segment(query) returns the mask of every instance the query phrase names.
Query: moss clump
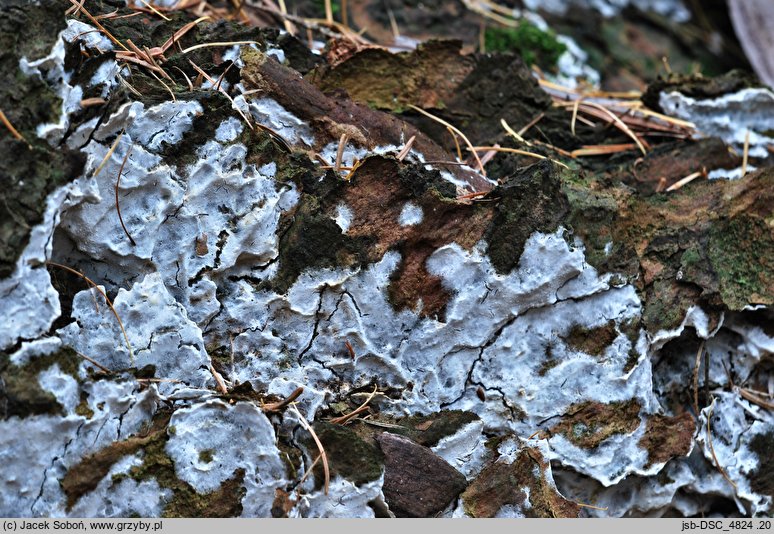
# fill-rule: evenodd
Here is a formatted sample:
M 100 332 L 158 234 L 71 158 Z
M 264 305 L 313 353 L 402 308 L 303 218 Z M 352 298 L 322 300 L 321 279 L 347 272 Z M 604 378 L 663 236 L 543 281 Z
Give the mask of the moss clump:
M 639 412 L 641 408 L 640 404 L 634 400 L 605 404 L 589 401 L 573 405 L 563 417 L 562 421 L 553 427 L 550 432 L 561 434 L 577 446 L 586 449 L 593 449 L 610 437 L 617 434 L 629 434 L 635 431 L 640 424 Z
M 79 403 L 74 410 L 76 414 L 87 419 L 91 419 L 94 415 L 94 411 L 89 407 L 88 402 L 88 395 L 85 391 L 81 391 Z
M 238 517 L 242 511 L 241 501 L 246 491 L 243 483 L 246 472 L 242 469 L 236 470 L 231 478 L 227 480 L 216 490 L 207 494 L 200 494 L 189 484 L 177 478 L 173 461 L 167 454 L 165 448 L 172 427 L 167 431 L 163 430 L 152 435 L 144 447 L 143 464 L 130 469 L 129 475 L 136 480 L 155 479 L 161 487 L 170 489 L 173 495 L 166 505 L 162 514 L 165 517 Z
M 719 279 L 720 293 L 724 303 L 732 310 L 740 310 L 749 304 L 774 304 L 774 240 L 771 229 L 762 218 L 740 216 L 724 223 L 716 224 L 710 231 L 707 254 Z
M 637 344 L 639 340 L 640 332 L 640 324 L 638 320 L 630 320 L 623 323 L 619 326 L 621 332 L 626 335 L 630 343 L 630 347 L 628 352 L 627 359 L 624 366 L 624 372 L 627 373 L 632 370 L 639 360 L 640 354 L 637 349 Z
M 547 69 L 555 67 L 559 58 L 567 49 L 566 45 L 558 41 L 554 32 L 541 30 L 535 25 L 523 19 L 516 28 L 486 28 L 485 33 L 485 46 L 488 51 L 507 52 L 515 52 L 519 53 L 527 65 L 537 64 L 542 68 Z
M 169 413 L 162 413 L 144 430 L 137 435 L 122 441 L 114 443 L 84 458 L 77 464 L 70 468 L 62 479 L 61 486 L 67 498 L 67 506 L 68 510 L 76 503 L 81 496 L 95 489 L 116 462 L 127 455 L 133 454 L 162 435 L 169 420 Z M 126 475 L 118 475 L 113 477 L 113 483 L 119 482 Z
M 383 454 L 377 447 L 362 440 L 355 432 L 344 426 L 323 422 L 318 422 L 313 426 L 326 452 L 332 476 L 337 474 L 358 485 L 378 479 L 382 475 L 384 462 Z M 316 456 L 319 451 L 310 436 L 304 443 L 311 456 Z M 321 485 L 323 480 L 323 472 L 322 465 L 318 464 L 314 470 L 316 482 Z
M 280 293 L 286 292 L 304 270 L 312 268 L 321 268 L 351 265 L 358 256 L 364 256 L 361 243 L 343 233 L 337 223 L 325 214 L 318 198 L 312 195 L 304 194 L 286 232 L 281 236 L 279 250 L 279 262 L 280 268 L 276 276 L 270 283 L 273 289 Z
M 509 505 L 517 507 L 528 517 L 545 518 L 577 517 L 581 507 L 560 495 L 552 482 L 548 480 L 549 463 L 545 460 L 537 449 L 523 448 L 510 464 L 500 460 L 488 465 L 469 486 L 461 496 L 465 512 L 472 517 L 495 517 L 502 507 Z
M 64 414 L 63 408 L 57 401 L 52 393 L 41 388 L 38 381 L 38 374 L 54 365 L 58 365 L 61 371 L 66 373 L 78 380 L 78 368 L 81 360 L 72 349 L 66 348 L 56 353 L 48 355 L 35 357 L 28 364 L 21 366 L 12 365 L 9 354 L 0 351 L 0 385 L 4 386 L 0 391 L 0 420 L 15 416 L 22 418 L 42 414 Z

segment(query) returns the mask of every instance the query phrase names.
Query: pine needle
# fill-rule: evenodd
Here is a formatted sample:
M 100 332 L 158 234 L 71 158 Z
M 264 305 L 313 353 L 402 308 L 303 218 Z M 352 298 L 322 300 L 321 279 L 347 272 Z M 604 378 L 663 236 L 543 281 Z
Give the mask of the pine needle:
M 626 143 L 624 144 L 596 145 L 587 145 L 579 149 L 573 150 L 570 154 L 572 158 L 587 156 L 607 155 L 610 154 L 622 152 L 638 148 L 634 143 Z
M 186 54 L 195 50 L 211 47 L 220 47 L 241 45 L 260 44 L 259 42 L 255 41 L 234 41 L 230 42 L 219 42 L 205 43 L 192 46 L 182 50 L 181 53 Z
M 302 427 L 310 433 L 320 453 L 323 465 L 324 477 L 324 494 L 327 495 L 328 493 L 330 481 L 330 474 L 327 455 L 321 442 L 314 430 L 297 408 L 293 402 L 290 407 L 296 414 Z
M 606 507 L 600 507 L 588 504 L 583 503 L 576 501 L 572 501 L 576 505 L 581 507 L 588 508 L 601 511 L 606 511 L 610 508 Z
M 15 138 L 20 141 L 22 141 L 27 144 L 29 148 L 32 148 L 30 144 L 16 129 L 7 118 L 1 109 L 0 112 L 0 120 L 13 136 Z
M 77 351 L 75 351 L 77 355 L 84 359 L 95 366 L 102 371 L 107 374 L 112 374 L 111 370 L 105 367 L 93 359 Z
M 475 151 L 490 151 L 513 153 L 526 156 L 544 160 L 548 160 L 566 169 L 570 169 L 567 165 L 557 160 L 535 153 L 519 149 L 490 146 L 479 146 L 475 147 L 470 147 L 470 150 Z
M 126 235 L 131 242 L 132 246 L 136 246 L 136 243 L 128 231 L 124 223 L 120 209 L 119 200 L 119 189 L 121 177 L 124 168 L 129 156 L 131 152 L 131 146 L 127 151 L 119 170 L 115 186 L 115 201 L 116 209 L 119 219 L 121 225 Z
M 696 357 L 695 365 L 693 375 L 694 404 L 694 408 L 697 418 L 699 415 L 698 391 L 699 379 L 699 374 L 700 362 L 702 354 L 704 350 L 704 340 L 702 340 L 699 347 Z
M 530 142 L 525 139 L 517 132 L 513 130 L 503 118 L 501 118 L 501 123 L 502 127 L 506 130 L 506 132 L 519 142 L 524 144 L 528 146 L 533 146 Z
M 416 138 L 415 134 L 406 142 L 404 146 L 399 153 L 396 158 L 397 160 L 402 162 L 409 153 L 411 149 Z
M 458 129 L 446 121 L 416 106 L 409 104 L 408 107 L 449 128 L 461 137 L 465 142 L 473 154 L 478 164 L 480 171 L 483 176 L 486 176 L 486 172 L 482 163 L 474 149 L 472 144 L 466 136 Z
M 545 115 L 543 111 L 534 118 L 528 123 L 518 131 L 518 136 L 522 136 L 533 126 L 543 119 Z
M 153 72 L 151 70 L 151 75 L 163 86 L 170 95 L 172 99 L 173 102 L 176 102 L 176 98 L 173 92 L 170 87 Z
M 124 134 L 123 130 L 117 137 L 113 144 L 106 154 L 102 161 L 93 174 L 91 178 L 95 178 L 100 172 L 112 155 L 117 147 L 121 139 Z
M 262 410 L 265 412 L 278 412 L 282 410 L 289 405 L 294 401 L 303 393 L 304 389 L 303 387 L 299 387 L 291 393 L 285 400 L 276 403 L 264 404 L 262 406 Z
M 708 445 L 713 459 L 718 470 L 721 474 L 733 487 L 736 492 L 738 490 L 737 485 L 730 478 L 720 463 L 716 455 L 712 441 L 710 423 L 713 409 L 714 409 L 715 400 L 714 397 L 709 407 L 707 418 L 707 423 L 706 432 Z
M 123 49 L 127 52 L 129 52 L 129 50 L 124 44 L 119 41 L 102 26 L 100 22 L 86 10 L 83 6 L 83 2 L 79 3 L 75 0 L 70 0 L 71 4 L 76 8 L 76 12 L 80 9 L 86 17 L 112 42 Z
M 221 374 L 216 371 L 214 367 L 210 363 L 209 369 L 216 383 L 217 388 L 219 389 L 221 393 L 225 395 L 228 394 L 228 390 L 222 377 Z
M 281 12 L 283 16 L 283 20 L 286 31 L 292 35 L 295 35 L 296 31 L 294 26 L 285 16 L 288 14 L 286 5 L 284 0 L 278 0 L 278 4 Z M 311 45 L 309 49 L 312 49 Z
M 149 3 L 144 0 L 140 0 L 143 4 L 155 14 L 157 15 L 166 21 L 171 21 L 171 19 L 166 16 L 156 9 L 153 5 Z
M 337 151 L 334 170 L 338 173 L 340 171 L 344 152 L 348 139 L 347 133 L 341 135 L 338 146 Z
M 610 117 L 610 118 L 616 126 L 634 141 L 643 154 L 647 154 L 647 152 L 640 140 L 628 126 L 616 115 L 602 105 L 592 102 L 588 102 L 583 105 L 593 107 L 601 111 Z
M 580 99 L 575 100 L 573 107 L 571 122 L 571 132 L 573 136 L 576 136 L 576 123 L 578 112 L 579 106 L 583 98 L 578 98 Z
M 334 22 L 333 18 L 331 0 L 324 0 L 325 15 L 325 19 L 328 24 L 332 24 Z
M 90 284 L 102 295 L 111 311 L 115 317 L 119 325 L 125 339 L 130 355 L 130 360 L 133 364 L 134 360 L 134 356 L 132 347 L 122 321 L 121 320 L 111 301 L 105 292 L 94 282 L 84 274 L 74 269 L 64 265 L 50 261 L 46 261 L 45 264 L 54 266 L 65 270 L 85 280 Z
M 744 177 L 747 172 L 748 159 L 749 151 L 749 145 L 750 131 L 751 130 L 747 129 L 745 136 L 743 151 L 743 158 L 741 172 L 741 176 Z
M 669 192 L 677 190 L 699 177 L 706 176 L 706 171 L 704 168 L 702 171 L 698 171 L 691 174 L 683 178 L 666 189 L 666 192 Z
M 461 148 L 456 134 L 450 127 L 446 127 L 449 132 L 454 142 L 457 154 L 458 160 L 463 161 L 464 161 L 462 154 Z M 483 167 L 483 163 L 482 161 L 482 165 Z
M 336 418 L 330 419 L 330 423 L 344 425 L 357 415 L 361 413 L 367 409 L 368 405 L 373 398 L 376 394 L 378 390 L 378 386 L 375 385 L 374 390 L 360 406 L 348 414 Z

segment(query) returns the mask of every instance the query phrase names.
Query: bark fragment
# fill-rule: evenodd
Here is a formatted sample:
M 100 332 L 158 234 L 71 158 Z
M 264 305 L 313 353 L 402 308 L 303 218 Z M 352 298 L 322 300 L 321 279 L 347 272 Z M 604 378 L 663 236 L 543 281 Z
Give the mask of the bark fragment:
M 443 510 L 466 486 L 465 477 L 446 462 L 427 448 L 417 444 L 407 438 L 383 432 L 377 439 L 385 455 L 385 477 L 383 489 L 386 500 L 391 510 L 399 517 L 432 517 Z

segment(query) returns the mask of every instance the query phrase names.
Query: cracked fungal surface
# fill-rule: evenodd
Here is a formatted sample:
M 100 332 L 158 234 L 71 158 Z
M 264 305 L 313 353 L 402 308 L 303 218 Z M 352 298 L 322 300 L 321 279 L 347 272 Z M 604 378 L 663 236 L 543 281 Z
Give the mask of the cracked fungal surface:
M 452 483 L 457 491 L 432 512 L 451 517 L 531 517 L 678 513 L 694 515 L 710 510 L 713 497 L 743 514 L 771 514 L 771 416 L 746 385 L 769 381 L 774 341 L 771 316 L 771 171 L 758 171 L 745 182 L 701 183 L 668 198 L 564 171 L 547 161 L 524 167 L 509 159 L 492 164 L 489 178 L 462 164 L 449 169 L 433 163 L 450 157 L 430 136 L 398 117 L 317 88 L 360 83 L 344 68 L 299 72 L 289 36 L 268 32 L 243 36 L 257 44 L 217 51 L 196 50 L 196 61 L 212 69 L 233 101 L 212 90 L 174 85 L 174 101 L 142 72 L 130 76 L 144 97 L 135 99 L 121 81 L 131 73 L 113 60 L 82 56 L 75 65 L 72 53 L 113 46 L 83 22 L 69 21 L 56 41 L 25 47 L 18 68 L 29 86 L 48 95 L 53 105 L 30 117 L 14 117 L 41 157 L 57 150 L 60 176 L 47 176 L 22 157 L 14 173 L 41 177 L 20 203 L 25 224 L 0 231 L 9 251 L 0 261 L 0 458 L 1 516 L 119 516 L 370 517 L 390 514 L 391 461 L 380 443 L 410 443 L 443 469 L 433 480 Z M 397 58 L 374 53 L 383 60 L 424 64 L 449 55 L 464 91 L 448 110 L 453 115 L 484 92 L 468 75 L 495 69 L 497 60 L 460 56 L 457 45 L 437 44 Z M 534 98 L 508 113 L 526 118 L 550 103 L 518 61 L 511 61 L 498 74 L 517 73 Z M 167 28 L 156 20 L 144 35 L 130 18 L 105 22 L 118 36 L 151 47 Z M 203 24 L 184 38 L 186 46 L 241 31 L 233 25 Z M 693 413 L 693 372 L 699 346 L 709 355 L 707 369 L 697 376 L 701 413 Z M 306 427 L 311 424 L 328 453 L 331 479 L 325 489 L 316 446 Z M 109 99 L 100 113 L 79 104 L 83 96 Z M 348 140 L 340 153 L 345 172 L 331 169 L 343 133 Z M 413 135 L 416 147 L 403 159 L 396 156 Z M 61 268 L 60 264 L 81 270 L 97 287 Z M 168 61 L 196 76 L 177 53 Z M 736 389 L 721 392 L 729 375 L 737 378 Z M 292 409 L 281 403 L 303 388 Z M 713 464 L 716 456 L 735 488 Z M 594 503 L 601 510 L 580 508 L 577 502 Z M 482 140 L 493 125 L 480 123 Z

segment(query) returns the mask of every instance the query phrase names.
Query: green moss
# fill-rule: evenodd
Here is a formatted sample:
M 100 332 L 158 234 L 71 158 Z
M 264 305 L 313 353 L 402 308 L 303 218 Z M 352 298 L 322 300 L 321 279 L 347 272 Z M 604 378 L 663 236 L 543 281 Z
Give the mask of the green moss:
M 75 411 L 76 414 L 87 419 L 91 419 L 94 415 L 94 411 L 89 407 L 88 402 L 88 395 L 83 390 L 80 395 L 80 400 L 78 405 L 76 406 Z
M 130 469 L 129 475 L 137 481 L 155 479 L 161 487 L 172 490 L 172 498 L 166 503 L 162 516 L 167 517 L 238 517 L 242 511 L 241 501 L 246 491 L 243 484 L 245 473 L 243 469 L 239 469 L 215 491 L 207 494 L 200 494 L 189 484 L 178 479 L 175 472 L 173 460 L 168 456 L 165 449 L 169 433 L 163 431 L 153 434 L 148 440 L 144 447 L 143 463 Z
M 628 352 L 627 359 L 624 366 L 624 372 L 627 373 L 639 362 L 640 355 L 637 349 L 637 345 L 640 334 L 640 324 L 638 320 L 633 319 L 623 323 L 619 327 L 622 333 L 627 336 L 630 343 L 630 347 Z
M 68 511 L 83 495 L 94 490 L 116 462 L 124 457 L 135 453 L 141 448 L 152 442 L 164 433 L 164 428 L 168 424 L 170 413 L 163 412 L 158 415 L 136 435 L 124 440 L 116 442 L 96 452 L 85 457 L 68 469 L 61 481 L 62 488 L 67 498 L 67 507 Z M 112 482 L 116 483 L 121 480 L 114 475 Z M 126 477 L 126 475 L 119 475 L 119 477 Z
M 377 447 L 364 441 L 355 432 L 344 426 L 323 422 L 319 422 L 314 425 L 314 429 L 325 449 L 332 476 L 337 474 L 358 485 L 377 479 L 382 475 L 384 462 L 383 454 Z M 310 436 L 305 443 L 311 456 L 316 456 L 317 448 Z M 320 483 L 323 479 L 322 465 L 318 465 L 315 470 L 315 480 Z
M 485 29 L 485 46 L 487 51 L 508 52 L 516 52 L 520 54 L 527 65 L 537 64 L 542 68 L 547 69 L 555 67 L 559 58 L 567 49 L 566 45 L 558 41 L 554 32 L 540 30 L 537 26 L 523 19 L 516 28 L 503 28 L 493 27 Z
M 55 353 L 32 358 L 26 365 L 20 366 L 13 365 L 8 354 L 0 351 L 0 384 L 4 384 L 4 395 L 0 417 L 5 418 L 16 416 L 22 418 L 42 414 L 64 414 L 64 410 L 52 393 L 41 388 L 38 381 L 38 375 L 54 365 L 58 366 L 60 370 L 78 380 L 78 370 L 81 360 L 72 349 L 66 348 Z
M 562 173 L 563 190 L 569 201 L 570 213 L 566 221 L 573 232 L 572 237 L 580 237 L 584 243 L 586 261 L 601 273 L 606 272 L 621 273 L 625 276 L 635 276 L 639 269 L 639 262 L 632 245 L 634 241 L 616 234 L 622 202 L 616 195 L 617 191 L 608 192 L 592 189 L 591 184 L 578 179 L 571 179 L 572 173 Z
M 732 310 L 741 310 L 750 303 L 770 304 L 774 303 L 774 239 L 771 230 L 761 218 L 740 215 L 728 221 L 714 225 L 710 231 L 707 255 L 719 279 L 720 293 L 724 303 Z
M 210 463 L 213 461 L 214 457 L 214 452 L 216 452 L 212 449 L 206 449 L 199 452 L 199 461 L 205 463 Z
M 637 400 L 630 400 L 605 404 L 589 401 L 573 405 L 563 417 L 561 422 L 551 428 L 551 432 L 562 434 L 577 446 L 586 449 L 593 449 L 610 437 L 617 434 L 629 434 L 635 431 L 640 424 L 639 412 L 641 407 Z

